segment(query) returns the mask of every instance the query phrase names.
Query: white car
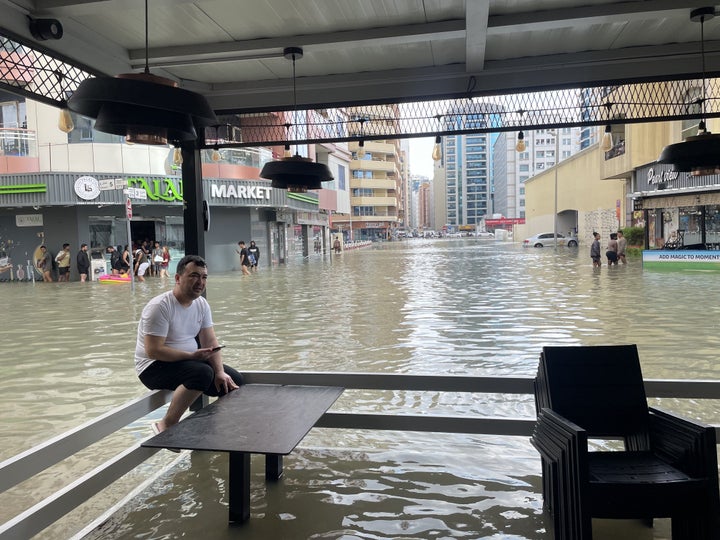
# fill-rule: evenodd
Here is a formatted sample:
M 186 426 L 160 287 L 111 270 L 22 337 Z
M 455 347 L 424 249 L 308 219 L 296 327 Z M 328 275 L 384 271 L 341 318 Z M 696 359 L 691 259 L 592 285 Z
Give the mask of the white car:
M 547 233 L 540 233 L 523 240 L 523 247 L 532 247 L 539 248 L 551 246 L 550 247 L 555 246 L 555 240 L 553 232 Z M 557 246 L 578 247 L 578 240 L 576 236 L 566 236 L 557 232 Z

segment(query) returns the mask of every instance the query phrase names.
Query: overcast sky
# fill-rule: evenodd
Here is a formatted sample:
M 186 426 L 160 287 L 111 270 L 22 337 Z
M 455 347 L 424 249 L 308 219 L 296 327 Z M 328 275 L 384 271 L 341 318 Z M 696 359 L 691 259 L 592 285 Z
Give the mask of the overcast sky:
M 409 148 L 410 154 L 409 158 L 410 168 L 410 174 L 415 174 L 424 176 L 428 178 L 432 178 L 434 164 L 431 156 L 435 138 L 429 137 L 427 138 L 417 138 L 409 139 Z

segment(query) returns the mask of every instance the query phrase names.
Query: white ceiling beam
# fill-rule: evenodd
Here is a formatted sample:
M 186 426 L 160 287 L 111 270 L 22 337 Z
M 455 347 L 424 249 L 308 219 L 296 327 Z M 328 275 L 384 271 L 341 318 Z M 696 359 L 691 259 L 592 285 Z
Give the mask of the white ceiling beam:
M 157 47 L 149 49 L 150 66 L 162 66 L 172 62 L 201 63 L 206 61 L 256 59 L 260 55 L 281 55 L 284 48 L 290 46 L 296 46 L 304 48 L 306 52 L 335 49 L 339 47 L 357 47 L 369 42 L 374 46 L 381 46 L 385 44 L 411 43 L 442 39 L 465 38 L 465 20 L 459 19 L 434 23 L 376 28 L 318 34 L 236 41 L 168 47 Z M 135 66 L 144 65 L 145 49 L 134 49 L 129 51 L 129 57 Z
M 488 33 L 494 35 L 513 33 L 523 31 L 542 31 L 577 25 L 599 24 L 639 20 L 661 16 L 677 16 L 677 14 L 687 14 L 689 20 L 690 11 L 695 8 L 714 4 L 711 0 L 684 0 L 680 2 L 676 0 L 638 0 L 558 9 L 489 16 Z
M 298 106 L 324 105 L 329 106 L 377 100 L 428 100 L 467 96 L 468 76 L 473 75 L 476 79 L 474 93 L 498 96 L 505 93 L 520 93 L 564 87 L 596 86 L 613 80 L 619 83 L 646 78 L 664 77 L 669 72 L 692 76 L 699 75 L 699 66 L 687 59 L 698 54 L 692 44 L 674 44 L 661 47 L 645 47 L 622 50 L 622 54 L 611 56 L 604 51 L 594 51 L 578 54 L 566 54 L 486 62 L 483 71 L 470 74 L 461 64 L 419 69 L 400 69 L 383 72 L 342 74 L 300 79 L 297 86 Z M 244 111 L 274 107 L 293 107 L 288 89 L 292 87 L 292 80 L 265 80 L 213 85 L 209 91 L 197 89 L 207 96 L 214 109 L 221 110 L 239 110 L 238 102 Z M 706 57 L 709 74 L 720 75 L 720 41 L 709 42 Z
M 480 71 L 484 68 L 486 44 L 487 43 L 489 8 L 489 0 L 478 0 L 474 1 L 466 1 L 466 70 L 470 72 Z

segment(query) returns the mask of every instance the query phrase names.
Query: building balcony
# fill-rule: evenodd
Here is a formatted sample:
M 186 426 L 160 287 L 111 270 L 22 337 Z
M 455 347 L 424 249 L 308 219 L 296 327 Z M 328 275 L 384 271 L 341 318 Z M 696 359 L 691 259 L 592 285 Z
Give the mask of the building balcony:
M 361 226 L 357 223 L 388 222 L 398 222 L 399 220 L 397 213 L 388 213 L 386 214 L 380 214 L 357 216 L 354 215 L 352 219 L 354 229 Z
M 24 128 L 12 128 L 2 127 L 0 130 L 0 174 L 5 174 L 35 172 L 39 172 L 39 164 L 37 142 L 35 132 Z
M 381 196 L 375 197 L 361 197 L 351 197 L 351 206 L 381 206 L 398 207 L 398 201 L 396 197 Z
M 395 179 L 379 178 L 366 179 L 362 178 L 352 178 L 350 184 L 352 188 L 381 189 L 379 190 L 396 190 L 396 183 Z
M 350 169 L 353 171 L 357 170 L 364 171 L 377 171 L 399 176 L 399 171 L 397 165 L 394 161 L 362 160 L 353 159 L 350 164 Z
M 394 156 L 397 154 L 396 149 L 394 144 L 381 141 L 364 141 L 364 147 L 365 151 L 372 154 L 374 156 Z M 359 145 L 357 141 L 350 141 L 348 144 L 348 149 L 352 152 L 357 153 Z

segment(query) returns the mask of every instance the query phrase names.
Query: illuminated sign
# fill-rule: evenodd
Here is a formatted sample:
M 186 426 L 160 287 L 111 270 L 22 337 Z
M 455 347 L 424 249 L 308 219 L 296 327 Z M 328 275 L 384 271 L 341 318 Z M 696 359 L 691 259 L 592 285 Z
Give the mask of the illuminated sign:
M 158 178 L 148 179 L 141 177 L 130 177 L 127 182 L 129 188 L 136 187 L 145 190 L 148 199 L 155 201 L 166 201 L 171 202 L 176 201 L 183 202 L 182 191 L 182 181 L 177 179 L 177 186 L 174 180 L 167 178 Z M 137 191 L 132 192 L 137 194 Z
M 237 185 L 233 184 L 227 185 L 221 185 L 211 184 L 211 197 L 224 198 L 252 199 L 259 200 L 269 200 L 272 187 L 247 185 Z

